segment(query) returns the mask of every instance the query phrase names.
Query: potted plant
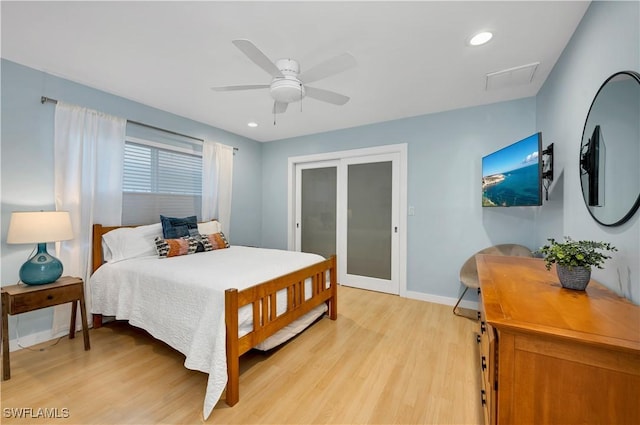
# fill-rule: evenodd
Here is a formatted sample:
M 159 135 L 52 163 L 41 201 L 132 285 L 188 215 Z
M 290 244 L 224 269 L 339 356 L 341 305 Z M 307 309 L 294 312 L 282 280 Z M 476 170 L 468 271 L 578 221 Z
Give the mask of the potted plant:
M 584 290 L 589 283 L 592 267 L 596 267 L 601 269 L 606 259 L 612 258 L 603 252 L 618 250 L 609 243 L 592 241 L 575 241 L 565 235 L 564 242 L 559 242 L 552 238 L 548 238 L 549 244 L 540 248 L 537 252 L 543 255 L 547 271 L 555 263 L 558 277 L 562 286 L 569 289 Z

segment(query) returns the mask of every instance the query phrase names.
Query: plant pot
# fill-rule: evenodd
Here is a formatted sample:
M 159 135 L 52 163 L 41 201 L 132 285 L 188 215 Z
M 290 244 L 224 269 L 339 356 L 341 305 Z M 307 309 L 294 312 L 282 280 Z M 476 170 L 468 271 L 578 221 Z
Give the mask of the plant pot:
M 556 271 L 560 282 L 563 288 L 578 290 L 585 290 L 590 280 L 591 271 L 589 268 L 581 267 L 576 267 L 570 268 L 566 266 L 556 265 Z

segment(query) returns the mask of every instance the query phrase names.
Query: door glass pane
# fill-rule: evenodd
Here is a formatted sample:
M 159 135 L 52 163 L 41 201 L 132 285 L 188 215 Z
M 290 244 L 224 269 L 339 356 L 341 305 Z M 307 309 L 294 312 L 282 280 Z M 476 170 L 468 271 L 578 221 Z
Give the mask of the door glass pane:
M 337 167 L 307 169 L 301 170 L 301 251 L 314 253 L 327 257 L 336 254 L 336 216 L 337 194 Z
M 347 273 L 355 275 L 391 280 L 391 271 L 392 179 L 392 161 L 361 164 L 353 164 L 348 166 L 348 199 L 347 236 Z

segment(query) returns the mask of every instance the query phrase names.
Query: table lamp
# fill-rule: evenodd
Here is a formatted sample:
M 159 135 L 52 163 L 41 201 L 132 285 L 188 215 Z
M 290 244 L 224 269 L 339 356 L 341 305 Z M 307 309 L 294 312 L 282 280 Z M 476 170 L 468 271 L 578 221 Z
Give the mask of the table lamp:
M 39 285 L 54 282 L 62 275 L 63 267 L 61 262 L 47 252 L 47 243 L 72 239 L 73 235 L 69 213 L 65 211 L 42 211 L 38 212 L 13 212 L 11 216 L 7 238 L 7 244 L 16 244 L 37 243 L 37 252 L 22 265 L 19 272 L 20 279 L 23 283 L 31 285 Z

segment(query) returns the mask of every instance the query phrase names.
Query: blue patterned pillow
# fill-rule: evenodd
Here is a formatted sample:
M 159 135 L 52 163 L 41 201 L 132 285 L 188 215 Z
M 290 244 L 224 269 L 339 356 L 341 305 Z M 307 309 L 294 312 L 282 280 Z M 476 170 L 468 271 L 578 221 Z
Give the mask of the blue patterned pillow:
M 166 239 L 175 239 L 190 236 L 194 236 L 199 234 L 196 216 L 184 217 L 185 218 L 168 217 L 160 215 L 163 231 L 163 237 Z

